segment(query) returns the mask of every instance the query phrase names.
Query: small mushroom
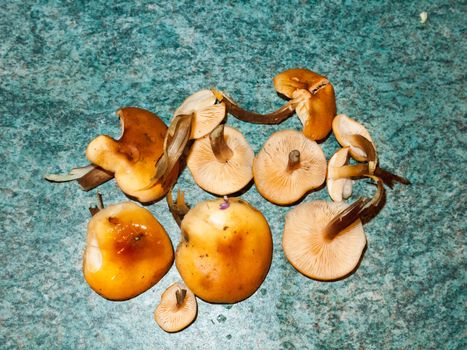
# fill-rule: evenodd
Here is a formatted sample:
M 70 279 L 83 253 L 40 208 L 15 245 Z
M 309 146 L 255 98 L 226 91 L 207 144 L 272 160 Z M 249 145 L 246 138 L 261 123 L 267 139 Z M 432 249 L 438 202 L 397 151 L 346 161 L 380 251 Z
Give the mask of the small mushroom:
M 277 75 L 274 79 L 274 85 L 277 92 L 293 100 L 297 103 L 296 112 L 304 127 L 303 132 L 307 137 L 313 140 L 320 140 L 325 138 L 331 130 L 333 118 L 336 114 L 336 107 L 334 90 L 332 85 L 325 77 L 306 69 L 298 69 L 296 68 L 287 70 Z
M 265 198 L 274 203 L 282 205 L 286 205 L 294 202 L 301 198 L 305 193 L 322 185 L 325 180 L 326 174 L 326 161 L 325 156 L 320 146 L 315 142 L 305 137 L 301 132 L 293 130 L 284 130 L 275 133 L 268 139 L 254 161 L 253 166 L 254 180 L 259 193 Z
M 296 269 L 307 277 L 319 280 L 335 280 L 348 274 L 357 266 L 366 244 L 366 239 L 361 221 L 357 220 L 340 232 L 332 240 L 327 237 L 325 231 L 326 226 L 337 214 L 347 207 L 346 204 L 319 200 L 298 205 L 287 214 L 284 228 L 282 244 L 285 256 Z
M 362 136 L 366 139 L 372 144 L 374 149 L 376 149 L 375 145 L 368 131 L 363 125 L 343 114 L 338 114 L 334 119 L 332 124 L 332 128 L 335 136 L 337 140 L 342 147 L 350 147 L 350 155 L 356 160 L 360 162 L 368 161 L 367 155 L 364 149 L 355 144 L 350 137 L 353 135 L 358 135 Z
M 177 178 L 178 172 L 178 163 L 174 165 L 164 181 L 154 181 L 155 167 L 157 161 L 163 153 L 163 143 L 167 128 L 161 119 L 149 111 L 134 107 L 126 107 L 117 111 L 117 115 L 120 117 L 122 132 L 120 139 L 116 140 L 106 135 L 99 136 L 90 143 L 86 150 L 86 155 L 89 160 L 103 169 L 114 173 L 115 179 L 122 191 L 142 202 L 150 202 L 162 198 Z
M 197 303 L 195 295 L 184 285 L 180 283 L 174 283 L 166 289 L 161 296 L 161 300 L 154 313 L 154 318 L 157 323 L 164 331 L 172 333 L 173 332 L 177 332 L 187 327 L 195 320 L 197 313 Z
M 213 90 L 219 101 L 224 101 L 227 107 L 227 111 L 242 121 L 261 124 L 278 124 L 286 119 L 296 111 L 304 126 L 304 135 L 313 140 L 320 140 L 326 137 L 329 133 L 331 129 L 332 121 L 336 113 L 336 108 L 334 90 L 332 84 L 324 77 L 306 69 L 289 69 L 279 74 L 273 79 L 275 88 L 278 93 L 290 99 L 287 103 L 274 112 L 266 114 L 261 114 L 255 113 L 245 110 L 237 105 L 232 99 L 220 91 Z
M 333 201 L 340 202 L 347 198 L 351 196 L 352 192 L 352 179 L 349 177 L 343 177 L 337 178 L 337 174 L 340 168 L 344 166 L 348 163 L 349 155 L 348 157 L 349 149 L 350 148 L 346 147 L 337 151 L 331 158 L 328 163 L 327 180 L 326 180 L 328 192 Z
M 216 104 L 216 97 L 211 90 L 201 90 L 188 97 L 175 112 L 173 116 L 194 114 L 191 127 L 190 139 L 197 139 L 207 135 L 217 126 L 221 123 L 225 116 L 226 112 L 226 107 L 223 102 Z
M 246 186 L 252 179 L 252 166 L 254 155 L 253 151 L 244 136 L 235 128 L 220 124 L 208 136 L 198 139 L 194 142 L 187 159 L 187 165 L 196 183 L 203 189 L 209 192 L 219 195 L 225 195 L 237 192 Z

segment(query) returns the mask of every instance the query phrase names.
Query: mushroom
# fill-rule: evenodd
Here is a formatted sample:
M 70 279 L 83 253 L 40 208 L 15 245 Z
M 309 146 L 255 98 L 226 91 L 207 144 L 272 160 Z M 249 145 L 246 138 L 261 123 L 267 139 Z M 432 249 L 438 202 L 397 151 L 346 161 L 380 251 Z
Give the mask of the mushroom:
M 226 107 L 223 102 L 216 104 L 216 97 L 211 90 L 201 90 L 188 97 L 178 108 L 175 112 L 173 116 L 194 114 L 191 127 L 190 139 L 197 139 L 207 135 L 217 126 L 219 125 L 224 118 L 226 113 Z
M 154 313 L 154 318 L 158 325 L 166 332 L 177 332 L 187 327 L 195 320 L 197 313 L 197 303 L 195 295 L 183 284 L 176 282 L 167 288 L 161 296 L 161 300 Z
M 173 262 L 174 254 L 170 239 L 163 227 L 150 211 L 132 202 L 123 202 L 104 208 L 100 194 L 98 194 L 98 208 L 90 208 L 93 215 L 88 224 L 86 246 L 83 256 L 83 273 L 86 281 L 95 292 L 109 300 L 125 300 L 135 297 L 153 286 L 166 274 Z
M 325 77 L 306 69 L 298 69 L 297 68 L 287 70 L 277 75 L 274 79 L 274 85 L 277 92 L 297 102 L 296 112 L 304 127 L 303 132 L 307 137 L 313 140 L 320 140 L 325 138 L 331 130 L 333 118 L 336 114 L 336 107 L 334 90 L 332 85 Z
M 377 182 L 377 190 L 373 198 L 361 198 L 349 206 L 341 202 L 329 202 L 320 200 L 298 205 L 287 214 L 283 235 L 282 245 L 284 253 L 291 264 L 304 275 L 317 280 L 334 280 L 344 277 L 353 271 L 358 264 L 366 244 L 366 239 L 360 218 L 371 208 L 377 207 L 383 197 L 384 191 L 381 180 L 373 176 L 368 176 Z
M 195 140 L 188 156 L 187 161 L 187 165 L 196 183 L 203 189 L 209 192 L 219 195 L 225 195 L 237 192 L 243 188 L 253 179 L 252 166 L 254 155 L 253 151 L 244 136 L 235 128 L 220 124 L 208 136 Z
M 213 90 L 219 101 L 225 102 L 228 112 L 243 121 L 261 124 L 278 124 L 286 119 L 296 111 L 304 126 L 304 134 L 312 140 L 320 140 L 326 137 L 331 129 L 332 120 L 336 113 L 336 109 L 334 91 L 332 84 L 324 77 L 306 69 L 289 69 L 279 74 L 273 79 L 275 88 L 278 93 L 290 99 L 287 103 L 274 112 L 267 114 L 259 114 L 245 110 L 239 106 L 229 97 L 225 94 L 217 90 Z
M 321 148 L 316 142 L 311 140 L 304 136 L 301 132 L 293 130 L 284 130 L 275 133 L 268 139 L 254 161 L 253 165 L 254 181 L 259 192 L 263 197 L 272 202 L 277 204 L 284 205 L 292 203 L 301 198 L 305 193 L 322 185 L 325 180 L 326 174 L 326 160 L 323 152 Z
M 326 181 L 327 187 L 328 192 L 333 201 L 340 202 L 347 198 L 351 196 L 352 192 L 352 179 L 344 177 L 337 178 L 337 173 L 340 168 L 344 166 L 348 163 L 348 158 L 349 148 L 345 147 L 340 149 L 333 155 L 329 161 L 328 166 L 327 177 Z
M 149 111 L 134 107 L 126 107 L 117 111 L 117 115 L 120 117 L 122 132 L 120 139 L 116 140 L 106 135 L 99 136 L 90 143 L 86 150 L 86 155 L 89 160 L 103 169 L 114 173 L 115 179 L 122 191 L 142 202 L 149 202 L 159 199 L 164 196 L 178 176 L 178 162 L 173 166 L 169 174 L 161 181 L 154 181 L 155 167 L 156 163 L 163 153 L 163 143 L 167 128 L 161 119 Z
M 358 177 L 367 174 L 373 175 L 380 177 L 386 185 L 392 188 L 395 181 L 406 185 L 411 184 L 409 180 L 403 177 L 394 174 L 382 168 L 378 164 L 377 155 L 375 145 L 368 131 L 363 125 L 343 114 L 334 117 L 333 126 L 333 131 L 338 142 L 344 147 L 349 147 L 349 153 L 354 159 L 360 162 L 368 162 L 368 171 L 366 171 L 364 165 L 350 166 L 346 169 L 341 169 L 341 174 L 346 173 L 350 174 L 350 169 L 352 173 L 351 176 Z
M 88 191 L 108 181 L 114 177 L 113 173 L 106 171 L 94 164 L 90 164 L 82 167 L 77 167 L 70 170 L 68 174 L 48 174 L 43 177 L 48 181 L 53 182 L 67 182 L 76 180 L 81 187 L 83 191 Z

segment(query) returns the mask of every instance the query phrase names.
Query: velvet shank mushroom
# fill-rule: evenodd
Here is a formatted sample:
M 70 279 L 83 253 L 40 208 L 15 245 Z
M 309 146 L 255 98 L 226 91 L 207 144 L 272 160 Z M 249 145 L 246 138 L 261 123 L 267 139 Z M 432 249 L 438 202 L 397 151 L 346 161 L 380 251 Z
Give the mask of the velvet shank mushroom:
M 340 202 L 347 198 L 351 196 L 352 192 L 352 183 L 353 181 L 350 177 L 342 176 L 338 178 L 337 177 L 339 170 L 348 163 L 348 158 L 349 148 L 345 147 L 337 151 L 331 158 L 328 163 L 327 180 L 326 180 L 328 192 L 333 201 Z
M 370 209 L 379 205 L 384 193 L 382 182 L 378 178 L 370 176 L 377 184 L 378 188 L 373 198 L 360 198 L 349 206 L 344 203 L 321 201 L 315 201 L 298 205 L 287 214 L 283 235 L 282 245 L 284 253 L 291 264 L 304 275 L 317 280 L 334 280 L 344 277 L 353 271 L 358 264 L 366 243 L 366 239 L 360 217 Z
M 184 285 L 181 283 L 174 283 L 166 289 L 162 295 L 160 302 L 155 311 L 154 318 L 158 325 L 166 332 L 177 332 L 187 327 L 195 320 L 197 313 L 197 303 L 195 295 Z
M 86 152 L 87 158 L 93 163 L 104 169 L 113 173 L 118 184 L 122 191 L 142 202 L 150 202 L 162 198 L 176 179 L 178 174 L 178 163 L 174 165 L 166 178 L 162 181 L 153 181 L 156 163 L 163 153 L 163 143 L 167 128 L 161 119 L 149 111 L 134 107 L 126 107 L 117 111 L 117 115 L 121 118 L 122 134 L 118 141 L 106 135 L 99 136 L 88 145 Z
M 190 139 L 197 139 L 207 135 L 217 126 L 221 123 L 225 116 L 226 112 L 226 107 L 223 102 L 216 104 L 216 97 L 211 90 L 201 90 L 188 97 L 178 108 L 175 112 L 173 116 L 194 114 L 191 127 Z
M 293 203 L 302 197 L 305 193 L 322 185 L 325 180 L 326 172 L 326 160 L 323 152 L 320 146 L 315 142 L 305 137 L 301 132 L 293 130 L 284 130 L 275 133 L 268 139 L 262 149 L 254 160 L 253 169 L 255 183 L 258 190 L 261 195 L 268 200 L 274 203 L 282 205 Z
M 187 159 L 187 165 L 196 183 L 203 189 L 209 192 L 219 195 L 225 195 L 237 192 L 246 186 L 252 179 L 252 166 L 254 155 L 253 151 L 244 136 L 235 128 L 220 124 L 209 135 L 199 139 L 194 142 Z

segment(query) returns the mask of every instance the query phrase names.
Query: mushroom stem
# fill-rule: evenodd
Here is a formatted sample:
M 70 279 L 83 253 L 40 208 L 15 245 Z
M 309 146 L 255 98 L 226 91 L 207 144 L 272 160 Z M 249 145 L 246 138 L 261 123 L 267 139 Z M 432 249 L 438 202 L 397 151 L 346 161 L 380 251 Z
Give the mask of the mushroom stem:
M 365 163 L 366 164 L 346 165 L 339 167 L 333 167 L 332 174 L 332 179 L 351 178 L 356 178 L 361 177 L 367 175 L 369 175 L 369 165 Z
M 354 223 L 358 219 L 370 208 L 377 206 L 383 197 L 384 193 L 384 189 L 382 180 L 376 176 L 368 175 L 368 177 L 374 180 L 377 184 L 377 190 L 372 198 L 360 198 L 335 216 L 326 226 L 323 231 L 325 239 L 331 241 L 341 232 L 347 227 Z
M 188 212 L 190 208 L 186 202 L 185 203 L 184 192 L 179 190 L 177 192 L 177 198 L 174 204 L 172 194 L 172 187 L 168 192 L 166 196 L 166 200 L 169 208 L 169 210 L 180 228 L 181 224 L 181 223 L 184 217 Z
M 300 152 L 297 150 L 292 150 L 289 154 L 289 158 L 287 166 L 287 170 L 290 172 L 291 172 L 298 168 L 300 164 Z
M 374 175 L 379 177 L 383 181 L 385 185 L 389 186 L 392 190 L 395 181 L 396 182 L 406 185 L 410 185 L 411 183 L 408 179 L 394 174 L 382 168 L 378 167 L 377 167 L 374 173 Z
M 104 206 L 102 194 L 99 192 L 97 192 L 96 195 L 97 203 L 97 207 L 90 207 L 89 210 L 91 214 L 91 216 L 93 216 L 99 212 L 100 210 L 104 209 Z
M 112 173 L 105 170 L 99 167 L 95 166 L 92 170 L 77 180 L 77 181 L 80 186 L 84 191 L 88 191 L 108 181 L 114 177 Z
M 177 306 L 179 307 L 183 305 L 187 292 L 187 290 L 185 289 L 177 289 L 175 293 L 177 302 Z
M 231 114 L 238 119 L 242 121 L 251 123 L 260 124 L 278 124 L 284 121 L 294 113 L 296 105 L 295 101 L 290 101 L 285 104 L 277 110 L 273 112 L 266 114 L 261 114 L 248 111 L 242 108 L 235 103 L 232 99 L 221 92 L 216 90 L 213 90 L 214 93 L 219 100 L 224 102 L 226 106 L 227 112 Z
M 224 133 L 224 124 L 219 124 L 210 134 L 209 136 L 212 150 L 216 158 L 219 162 L 224 163 L 231 159 L 233 155 L 233 151 L 230 149 L 225 140 Z

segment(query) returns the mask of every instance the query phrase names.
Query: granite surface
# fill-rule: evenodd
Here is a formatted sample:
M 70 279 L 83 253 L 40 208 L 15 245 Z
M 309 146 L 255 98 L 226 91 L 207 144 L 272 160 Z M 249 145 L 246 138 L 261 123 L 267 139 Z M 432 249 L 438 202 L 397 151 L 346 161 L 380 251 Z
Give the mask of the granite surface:
M 0 244 L 0 349 L 443 349 L 462 349 L 466 347 L 465 213 L 466 209 L 466 102 L 465 98 L 466 44 L 466 1 L 293 1 L 223 2 L 71 1 L 3 1 L 0 10 L 0 173 L 0 218 L 2 237 Z M 283 255 L 280 243 L 287 207 L 277 207 L 264 200 L 253 187 L 242 197 L 263 211 L 270 224 L 275 244 L 271 270 L 263 285 L 249 300 L 233 305 L 213 305 L 200 301 L 198 318 L 190 328 L 178 334 L 165 334 L 153 321 L 152 314 L 163 290 L 179 277 L 174 266 L 157 286 L 128 302 L 108 302 L 92 292 L 83 279 L 81 268 L 89 205 L 94 203 L 95 191 L 82 192 L 76 184 L 52 184 L 42 180 L 45 173 L 62 172 L 87 162 L 83 153 L 88 142 L 101 132 L 118 137 L 119 125 L 114 110 L 131 104 L 153 110 L 167 122 L 175 109 L 191 92 L 214 86 L 224 90 L 249 109 L 265 112 L 275 109 L 284 102 L 274 93 L 271 78 L 284 69 L 299 66 L 311 69 L 327 76 L 335 86 L 338 110 L 362 122 L 371 132 L 384 166 L 410 178 L 412 186 L 389 189 L 386 204 L 378 216 L 364 226 L 369 244 L 358 271 L 345 280 L 329 283 L 313 281 L 296 272 Z M 260 126 L 228 121 L 242 130 L 256 153 L 273 130 L 301 127 L 295 116 L 278 126 Z M 166 228 L 175 246 L 179 239 L 179 229 L 168 213 L 163 201 L 148 207 Z M 191 202 L 213 197 L 197 188 L 187 169 L 178 181 Z M 108 203 L 128 200 L 111 181 L 100 187 Z M 328 158 L 339 147 L 332 135 L 322 145 Z M 325 190 L 310 194 L 305 200 L 328 198 Z M 358 183 L 357 194 L 372 191 L 366 183 Z M 422 25 L 419 14 L 426 10 L 429 19 Z

